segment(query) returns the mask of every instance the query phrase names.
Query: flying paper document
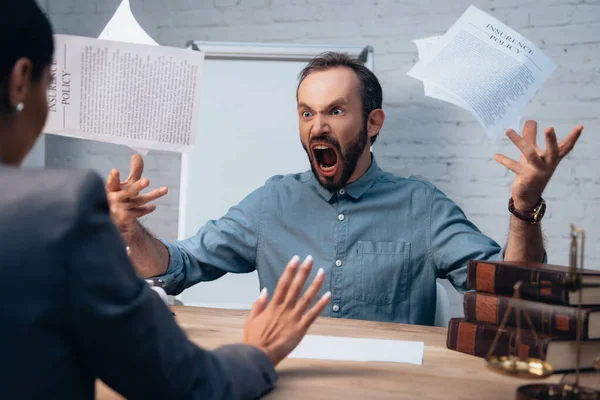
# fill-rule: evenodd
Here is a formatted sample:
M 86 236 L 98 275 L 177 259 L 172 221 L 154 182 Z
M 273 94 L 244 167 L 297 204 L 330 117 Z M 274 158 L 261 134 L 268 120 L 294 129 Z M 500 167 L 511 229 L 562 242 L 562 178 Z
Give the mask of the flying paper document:
M 294 358 L 351 361 L 356 361 L 369 362 L 367 361 L 406 363 L 421 365 L 423 360 L 424 343 L 411 341 L 355 338 L 327 336 L 306 335 L 295 349 L 290 353 L 289 357 Z
M 55 53 L 52 65 L 52 82 L 48 91 L 49 115 L 44 131 L 53 134 L 125 145 L 135 148 L 185 152 L 194 147 L 204 56 L 204 52 L 142 44 L 128 43 L 65 35 L 55 35 Z
M 518 129 L 518 122 L 523 109 L 555 69 L 555 65 L 533 43 L 501 22 L 471 5 L 454 25 L 438 40 L 433 52 L 427 59 L 422 59 L 409 71 L 408 75 L 442 90 L 441 97 L 453 104 L 456 97 L 460 99 L 459 106 L 466 105 L 483 127 L 491 140 L 497 139 L 509 128 Z M 441 93 L 433 92 L 436 96 Z
M 132 13 L 129 0 L 123 0 L 110 20 L 101 33 L 98 38 L 104 40 L 109 40 L 118 41 L 141 44 L 145 44 L 159 46 L 157 42 L 148 35 L 139 24 Z
M 473 110 L 457 95 L 450 92 L 437 84 L 427 81 L 423 81 L 424 93 L 427 97 L 435 98 L 458 106 L 474 114 Z M 413 41 L 416 45 L 420 60 L 429 60 L 435 55 L 437 46 L 439 46 L 442 36 L 434 36 L 421 39 L 417 39 Z M 513 122 L 512 129 L 517 129 L 520 125 L 521 116 L 519 115 Z
M 98 38 L 104 40 L 109 40 L 151 45 L 159 46 L 157 42 L 148 35 L 139 24 L 132 13 L 129 0 L 123 0 L 110 20 L 101 33 Z M 148 149 L 134 148 L 134 150 L 143 155 L 148 154 Z
M 434 83 L 427 81 L 423 81 L 424 93 L 426 96 L 434 98 L 454 104 L 468 111 L 472 111 L 467 104 L 465 104 L 459 96 L 455 95 Z M 417 39 L 413 41 L 416 45 L 420 60 L 429 60 L 436 53 L 436 49 L 442 36 L 434 36 L 421 39 Z

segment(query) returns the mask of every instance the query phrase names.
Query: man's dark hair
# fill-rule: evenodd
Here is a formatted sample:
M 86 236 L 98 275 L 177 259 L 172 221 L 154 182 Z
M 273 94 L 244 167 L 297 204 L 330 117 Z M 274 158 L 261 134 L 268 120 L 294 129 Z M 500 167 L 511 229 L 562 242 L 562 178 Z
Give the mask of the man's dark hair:
M 363 114 L 364 126 L 366 126 L 369 114 L 375 109 L 382 109 L 382 88 L 375 74 L 365 66 L 363 62 L 344 53 L 334 52 L 325 52 L 312 59 L 306 67 L 299 73 L 299 78 L 298 89 L 306 77 L 313 72 L 323 71 L 338 67 L 343 67 L 350 68 L 357 76 L 359 80 L 363 110 Z M 371 145 L 374 144 L 378 134 L 371 138 Z
M 41 78 L 43 70 L 51 63 L 54 50 L 53 32 L 50 22 L 38 5 L 35 0 L 0 0 L 0 115 L 12 112 L 8 90 L 10 76 L 16 62 L 21 58 L 28 58 L 32 64 L 31 79 L 36 82 Z

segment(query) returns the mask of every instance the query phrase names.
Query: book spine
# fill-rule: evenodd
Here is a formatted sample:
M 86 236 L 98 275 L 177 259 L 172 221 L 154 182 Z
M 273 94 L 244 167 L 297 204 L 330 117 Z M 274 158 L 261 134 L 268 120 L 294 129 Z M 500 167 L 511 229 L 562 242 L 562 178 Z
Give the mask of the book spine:
M 549 270 L 525 268 L 491 262 L 485 262 L 473 260 L 468 262 L 467 271 L 467 285 L 468 289 L 507 296 L 512 296 L 514 293 L 514 286 L 519 281 L 523 282 L 520 293 L 523 299 L 563 305 L 568 305 L 568 293 L 564 286 L 558 284 L 564 282 L 565 276 L 563 273 Z M 550 287 L 535 287 L 535 285 L 544 284 L 553 284 L 557 284 Z
M 467 292 L 464 296 L 464 317 L 466 321 L 477 322 L 484 322 L 501 326 L 512 300 L 513 304 L 505 326 L 517 327 L 517 319 L 516 306 L 521 309 L 520 327 L 527 330 L 531 328 L 525 317 L 525 313 L 529 316 L 535 332 L 554 336 L 558 336 L 565 339 L 576 339 L 577 309 L 573 307 L 562 306 L 516 299 L 512 299 L 508 297 L 495 295 L 489 295 L 473 292 Z M 583 322 L 582 340 L 588 340 L 587 330 L 589 315 L 589 310 L 582 310 Z
M 490 350 L 499 327 L 489 324 L 469 322 L 463 319 L 453 318 L 450 320 L 447 337 L 447 348 L 453 350 L 478 357 L 485 358 Z M 502 330 L 492 354 L 498 356 L 505 356 L 512 355 L 519 356 L 524 358 L 531 357 L 539 358 L 545 361 L 547 348 L 549 342 L 549 338 L 539 336 L 537 343 L 532 334 L 524 330 L 521 331 L 521 344 L 517 350 L 517 338 L 516 331 L 510 329 Z

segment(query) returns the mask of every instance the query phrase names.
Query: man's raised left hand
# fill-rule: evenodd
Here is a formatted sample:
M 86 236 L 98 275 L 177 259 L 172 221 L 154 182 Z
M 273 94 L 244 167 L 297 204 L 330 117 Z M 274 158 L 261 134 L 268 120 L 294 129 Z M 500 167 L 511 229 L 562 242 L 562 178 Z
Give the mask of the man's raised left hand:
M 565 139 L 559 144 L 553 127 L 545 128 L 546 149 L 542 150 L 536 145 L 537 127 L 537 122 L 529 119 L 523 127 L 523 137 L 510 128 L 506 134 L 513 143 L 518 147 L 522 154 L 519 163 L 501 154 L 496 154 L 495 159 L 516 174 L 515 180 L 512 186 L 512 195 L 516 209 L 524 211 L 532 211 L 538 202 L 545 188 L 559 163 L 573 148 L 583 130 L 583 125 L 577 125 Z

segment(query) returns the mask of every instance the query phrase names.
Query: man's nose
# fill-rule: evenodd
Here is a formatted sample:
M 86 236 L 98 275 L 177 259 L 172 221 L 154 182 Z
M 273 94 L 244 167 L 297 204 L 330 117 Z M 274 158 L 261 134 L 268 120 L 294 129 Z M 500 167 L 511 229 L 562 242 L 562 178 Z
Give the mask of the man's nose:
M 311 131 L 311 135 L 316 136 L 322 135 L 324 134 L 328 134 L 331 132 L 330 127 L 327 120 L 324 116 L 320 115 L 316 115 L 318 116 L 313 120 L 313 125 Z

